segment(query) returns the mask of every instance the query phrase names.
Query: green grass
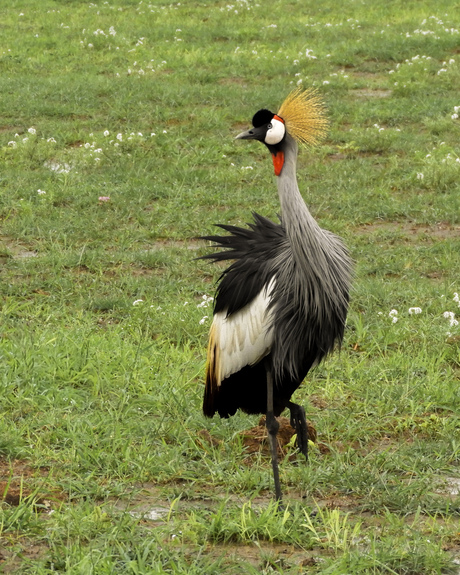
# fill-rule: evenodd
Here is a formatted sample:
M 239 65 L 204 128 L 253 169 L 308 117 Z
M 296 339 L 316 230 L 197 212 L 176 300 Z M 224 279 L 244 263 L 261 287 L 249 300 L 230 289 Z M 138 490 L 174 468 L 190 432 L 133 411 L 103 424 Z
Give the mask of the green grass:
M 430 575 L 459 572 L 460 328 L 444 312 L 459 314 L 460 192 L 459 107 L 460 67 L 458 18 L 450 1 L 337 2 L 181 2 L 8 0 L 0 7 L 0 279 L 0 495 L 0 570 L 6 573 L 133 574 L 301 573 Z M 280 464 L 287 508 L 280 510 L 273 502 L 270 462 L 262 455 L 247 457 L 239 432 L 255 425 L 256 419 L 240 414 L 228 420 L 206 420 L 201 413 L 206 342 L 213 307 L 204 296 L 212 296 L 220 270 L 196 258 L 208 249 L 195 238 L 214 232 L 213 224 L 250 222 L 252 209 L 275 219 L 279 208 L 271 163 L 263 147 L 232 141 L 261 106 L 276 110 L 288 92 L 298 83 L 321 90 L 332 122 L 329 137 L 320 148 L 299 153 L 299 182 L 304 198 L 321 225 L 343 236 L 357 264 L 348 328 L 342 350 L 313 371 L 296 394 L 319 433 L 307 467 L 294 452 Z

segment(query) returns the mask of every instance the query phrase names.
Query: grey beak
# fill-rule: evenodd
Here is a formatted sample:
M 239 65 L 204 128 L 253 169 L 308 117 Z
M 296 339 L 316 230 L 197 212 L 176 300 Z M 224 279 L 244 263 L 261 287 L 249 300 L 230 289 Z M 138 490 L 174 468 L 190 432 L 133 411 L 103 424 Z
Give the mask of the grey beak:
M 235 135 L 235 139 L 252 139 L 255 137 L 252 128 L 251 130 L 247 130 L 249 131 L 242 132 L 236 136 Z
M 249 130 L 241 133 L 236 136 L 235 139 L 253 139 L 257 140 L 264 141 L 267 130 L 267 126 L 266 125 L 252 128 Z

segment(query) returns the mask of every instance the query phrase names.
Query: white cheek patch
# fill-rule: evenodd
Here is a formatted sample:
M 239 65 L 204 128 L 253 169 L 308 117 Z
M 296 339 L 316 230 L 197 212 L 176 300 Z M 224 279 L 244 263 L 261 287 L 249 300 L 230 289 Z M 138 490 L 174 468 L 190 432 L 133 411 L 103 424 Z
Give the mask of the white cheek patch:
M 277 119 L 273 118 L 271 122 L 271 128 L 267 131 L 265 139 L 265 143 L 271 145 L 275 145 L 279 143 L 283 138 L 285 134 L 285 127 L 284 123 Z

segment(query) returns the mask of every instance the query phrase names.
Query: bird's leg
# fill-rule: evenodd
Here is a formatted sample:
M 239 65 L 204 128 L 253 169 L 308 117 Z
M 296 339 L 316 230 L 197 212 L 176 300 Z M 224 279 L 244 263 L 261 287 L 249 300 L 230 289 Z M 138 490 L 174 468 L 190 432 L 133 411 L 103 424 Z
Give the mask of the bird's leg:
M 274 415 L 273 392 L 273 377 L 270 368 L 267 367 L 267 402 L 266 425 L 268 434 L 274 480 L 276 501 L 282 501 L 282 495 L 279 474 L 277 447 L 277 433 L 279 428 L 279 424 Z
M 306 419 L 305 411 L 303 407 L 290 401 L 289 400 L 288 406 L 290 410 L 291 415 L 290 420 L 291 426 L 296 430 L 297 438 L 297 444 L 300 452 L 303 453 L 308 462 L 308 429 Z

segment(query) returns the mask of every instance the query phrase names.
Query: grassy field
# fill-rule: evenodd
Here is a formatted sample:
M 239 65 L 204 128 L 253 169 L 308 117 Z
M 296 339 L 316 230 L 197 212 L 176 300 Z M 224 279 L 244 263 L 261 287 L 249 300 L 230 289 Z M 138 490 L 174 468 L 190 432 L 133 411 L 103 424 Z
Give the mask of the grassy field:
M 460 30 L 451 0 L 317 2 L 275 1 L 270 4 L 248 0 L 159 2 L 153 1 L 6 0 L 0 6 L 0 496 L 0 572 L 41 574 L 298 574 L 302 573 L 424 575 L 460 572 L 460 330 L 460 270 Z M 318 223 L 344 237 L 356 262 L 356 276 L 344 348 L 313 371 L 295 396 L 319 434 L 308 466 L 290 445 L 280 467 L 287 508 L 281 512 L 272 501 L 271 463 L 263 451 L 248 454 L 243 433 L 258 421 L 241 413 L 229 420 L 205 419 L 201 412 L 206 343 L 218 268 L 196 258 L 209 248 L 196 237 L 214 232 L 213 224 L 250 222 L 252 210 L 275 219 L 279 207 L 271 160 L 262 146 L 233 140 L 261 106 L 276 110 L 289 91 L 298 84 L 318 87 L 328 107 L 332 128 L 319 149 L 300 151 L 299 186 Z

